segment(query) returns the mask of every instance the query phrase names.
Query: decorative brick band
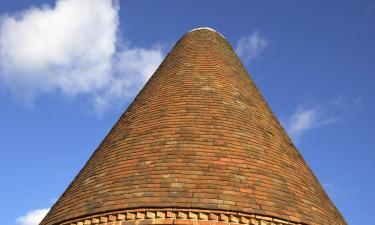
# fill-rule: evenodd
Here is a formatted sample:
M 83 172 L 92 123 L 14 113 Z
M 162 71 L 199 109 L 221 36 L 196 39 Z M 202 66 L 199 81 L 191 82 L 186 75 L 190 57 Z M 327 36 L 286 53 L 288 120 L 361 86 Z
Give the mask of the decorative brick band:
M 251 214 L 214 210 L 188 209 L 164 208 L 159 209 L 138 209 L 119 211 L 86 217 L 60 223 L 60 225 L 118 225 L 146 225 L 150 224 L 157 225 L 226 225 L 230 224 L 257 225 L 302 225 L 302 223 L 297 223 L 276 218 Z

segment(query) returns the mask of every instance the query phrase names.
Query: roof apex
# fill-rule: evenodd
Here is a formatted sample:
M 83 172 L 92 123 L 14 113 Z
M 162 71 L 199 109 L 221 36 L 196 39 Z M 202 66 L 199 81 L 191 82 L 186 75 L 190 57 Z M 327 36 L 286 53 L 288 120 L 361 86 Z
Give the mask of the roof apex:
M 195 28 L 187 32 L 188 33 L 194 32 L 200 30 L 205 30 L 213 32 L 217 34 L 218 34 L 225 39 L 226 39 L 224 35 L 223 35 L 219 32 L 212 28 L 208 27 L 197 27 L 199 28 Z

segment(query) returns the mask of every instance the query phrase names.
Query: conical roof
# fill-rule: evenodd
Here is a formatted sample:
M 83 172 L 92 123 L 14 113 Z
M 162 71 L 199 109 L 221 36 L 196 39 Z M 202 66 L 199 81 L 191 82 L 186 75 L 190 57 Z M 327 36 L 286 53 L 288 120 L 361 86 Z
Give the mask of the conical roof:
M 192 224 L 187 222 L 178 222 L 178 218 L 187 220 L 207 221 L 212 224 L 216 221 L 253 224 L 283 224 L 289 222 L 293 224 L 347 224 L 331 201 L 312 172 L 279 123 L 231 47 L 224 37 L 210 29 L 196 29 L 184 35 L 175 46 L 132 103 L 118 121 L 41 223 L 41 225 L 64 224 L 91 224 L 113 221 L 131 221 L 135 224 Z M 156 220 L 164 217 L 164 221 Z

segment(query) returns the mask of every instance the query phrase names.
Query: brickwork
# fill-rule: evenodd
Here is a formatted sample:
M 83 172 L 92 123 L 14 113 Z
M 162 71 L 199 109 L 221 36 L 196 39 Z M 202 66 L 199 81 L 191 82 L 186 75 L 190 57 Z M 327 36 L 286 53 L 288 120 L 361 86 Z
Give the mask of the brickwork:
M 214 210 L 188 209 L 182 209 L 162 208 L 160 209 L 140 209 L 120 211 L 80 218 L 76 220 L 72 220 L 61 223 L 61 225 L 90 225 L 94 224 L 103 225 L 146 225 L 148 224 L 165 225 L 233 225 L 303 225 L 302 224 L 271 217 L 249 214 L 233 212 Z
M 227 41 L 215 32 L 203 29 L 187 33 L 176 45 L 127 110 L 121 117 L 83 168 L 41 223 L 41 225 L 61 224 L 62 222 L 122 210 L 162 207 L 210 210 L 218 210 L 264 216 L 304 224 L 313 224 L 342 225 L 346 223 L 321 186 L 277 120 Z M 230 214 L 223 214 L 225 219 Z

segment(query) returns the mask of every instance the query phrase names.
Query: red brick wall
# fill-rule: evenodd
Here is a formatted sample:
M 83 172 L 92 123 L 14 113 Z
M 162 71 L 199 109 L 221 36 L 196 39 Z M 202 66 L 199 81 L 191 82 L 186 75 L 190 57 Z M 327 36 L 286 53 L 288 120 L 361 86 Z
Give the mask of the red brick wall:
M 183 209 L 168 209 L 137 209 L 125 211 L 121 211 L 104 214 L 95 215 L 65 222 L 61 225 L 89 225 L 93 224 L 108 225 L 147 225 L 151 224 L 156 225 L 241 225 L 298 225 L 298 224 L 288 221 L 270 217 L 240 213 L 215 210 L 205 210 Z
M 207 30 L 198 30 L 186 34 L 178 43 L 114 127 L 41 224 L 48 225 L 86 216 L 118 210 L 148 207 L 165 207 L 222 210 L 268 216 L 308 224 L 347 224 L 330 200 L 296 148 L 289 139 L 227 41 L 215 32 Z

